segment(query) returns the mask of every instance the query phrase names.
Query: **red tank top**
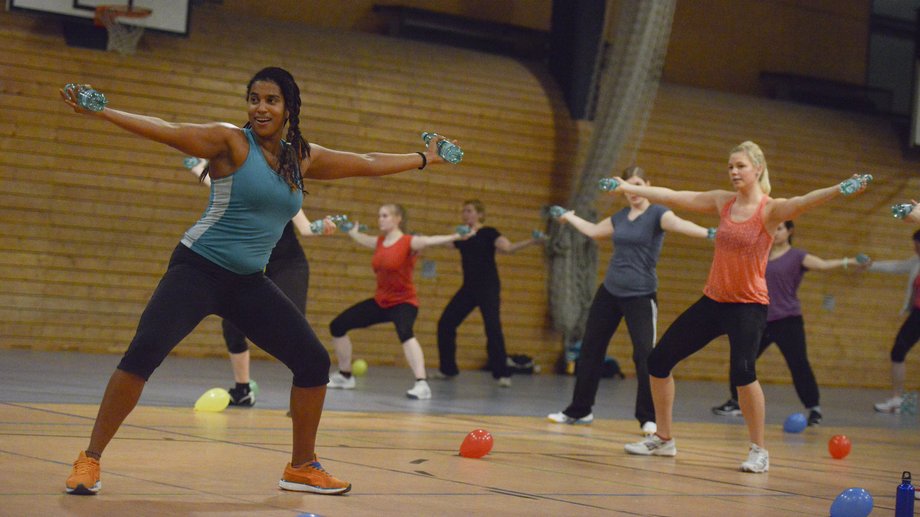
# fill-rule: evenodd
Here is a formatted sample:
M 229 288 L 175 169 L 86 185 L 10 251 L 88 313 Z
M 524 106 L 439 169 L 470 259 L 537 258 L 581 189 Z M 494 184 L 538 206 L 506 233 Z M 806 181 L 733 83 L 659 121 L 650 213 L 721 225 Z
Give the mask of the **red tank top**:
M 754 214 L 743 222 L 735 222 L 731 220 L 730 211 L 737 197 L 726 203 L 721 212 L 716 238 L 714 257 L 703 294 L 719 303 L 754 303 L 768 305 L 769 299 L 765 273 L 774 235 L 765 228 L 762 214 L 764 206 L 770 198 L 764 195 Z
M 404 303 L 418 307 L 419 303 L 413 281 L 413 273 L 417 255 L 411 248 L 412 235 L 405 235 L 388 247 L 383 245 L 385 236 L 378 236 L 377 243 L 372 261 L 372 265 L 377 281 L 377 287 L 374 299 L 378 305 L 384 308 L 389 308 Z

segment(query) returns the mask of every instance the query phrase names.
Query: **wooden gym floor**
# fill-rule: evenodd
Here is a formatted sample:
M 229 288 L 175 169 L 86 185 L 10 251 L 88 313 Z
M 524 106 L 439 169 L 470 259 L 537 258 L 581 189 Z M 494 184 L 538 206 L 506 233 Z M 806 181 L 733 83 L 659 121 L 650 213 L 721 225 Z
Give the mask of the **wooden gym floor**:
M 372 367 L 353 392 L 329 391 L 316 451 L 330 473 L 354 483 L 353 491 L 342 497 L 283 492 L 276 483 L 289 456 L 290 424 L 285 414 L 289 374 L 274 361 L 254 361 L 253 375 L 262 390 L 255 409 L 230 408 L 220 413 L 197 413 L 191 409 L 195 399 L 209 387 L 228 387 L 229 366 L 226 360 L 170 357 L 151 379 L 138 408 L 131 414 L 103 457 L 103 490 L 95 497 L 65 496 L 62 484 L 78 451 L 86 445 L 103 386 L 119 357 L 0 349 L 0 515 L 171 515 L 335 516 L 344 515 L 586 515 L 737 516 L 826 515 L 836 495 L 848 487 L 862 487 L 874 496 L 876 515 L 892 513 L 895 489 L 903 469 L 920 474 L 920 437 L 917 416 L 874 415 L 870 403 L 885 396 L 881 390 L 822 389 L 825 424 L 798 434 L 782 433 L 782 420 L 800 409 L 791 386 L 766 386 L 768 415 L 767 444 L 771 454 L 771 472 L 759 475 L 737 471 L 747 451 L 746 431 L 739 418 L 715 417 L 708 409 L 726 399 L 724 385 L 678 380 L 675 434 L 678 448 L 677 458 L 637 457 L 623 453 L 623 444 L 640 439 L 637 423 L 631 418 L 635 383 L 630 380 L 604 380 L 598 397 L 597 418 L 592 426 L 567 426 L 546 422 L 544 414 L 562 409 L 570 396 L 574 378 L 554 375 L 518 376 L 510 389 L 498 388 L 484 372 L 466 372 L 453 381 L 431 381 L 435 397 L 430 401 L 409 401 L 402 393 L 412 384 L 406 369 Z M 493 451 L 482 459 L 462 458 L 456 453 L 465 434 L 476 428 L 488 429 L 496 439 Z M 853 452 L 842 461 L 830 458 L 826 443 L 833 434 L 846 434 L 853 442 Z

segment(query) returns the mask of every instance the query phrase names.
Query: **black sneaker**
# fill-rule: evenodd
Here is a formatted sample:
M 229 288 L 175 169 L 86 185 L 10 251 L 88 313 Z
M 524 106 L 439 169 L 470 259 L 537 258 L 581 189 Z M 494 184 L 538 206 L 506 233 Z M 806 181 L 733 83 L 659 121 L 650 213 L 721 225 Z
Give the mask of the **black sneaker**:
M 712 412 L 716 415 L 725 416 L 741 416 L 742 414 L 740 407 L 735 399 L 730 399 L 723 404 L 712 408 Z
M 822 421 L 823 417 L 820 411 L 815 410 L 811 410 L 808 417 L 807 422 L 807 426 L 815 426 L 819 425 Z
M 229 405 L 234 406 L 250 407 L 255 405 L 255 395 L 248 387 L 238 389 L 234 387 L 228 390 L 230 397 Z

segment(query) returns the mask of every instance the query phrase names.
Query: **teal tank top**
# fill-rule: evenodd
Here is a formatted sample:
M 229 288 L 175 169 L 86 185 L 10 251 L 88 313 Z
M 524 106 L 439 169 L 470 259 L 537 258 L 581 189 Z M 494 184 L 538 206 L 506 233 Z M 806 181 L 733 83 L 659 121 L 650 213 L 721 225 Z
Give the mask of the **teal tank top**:
M 269 166 L 256 142 L 250 129 L 246 128 L 244 132 L 249 142 L 249 152 L 246 160 L 240 168 L 226 178 L 212 179 L 209 204 L 199 221 L 184 234 L 181 243 L 205 258 L 237 274 L 252 274 L 263 270 L 286 224 L 299 210 L 303 201 L 303 193 L 299 190 L 292 191 L 287 183 Z

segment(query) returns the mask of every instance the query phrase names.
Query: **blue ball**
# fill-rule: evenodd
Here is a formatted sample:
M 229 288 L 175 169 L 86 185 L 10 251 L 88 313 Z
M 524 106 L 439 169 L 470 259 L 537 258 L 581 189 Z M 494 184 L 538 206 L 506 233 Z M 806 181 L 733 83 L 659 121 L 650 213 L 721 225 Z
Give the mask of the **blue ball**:
M 790 433 L 801 433 L 807 426 L 807 421 L 805 415 L 801 413 L 794 413 L 789 415 L 784 422 L 783 427 L 784 431 Z
M 862 488 L 849 488 L 840 493 L 831 505 L 830 512 L 830 517 L 865 517 L 869 515 L 873 508 L 873 499 L 870 493 Z

